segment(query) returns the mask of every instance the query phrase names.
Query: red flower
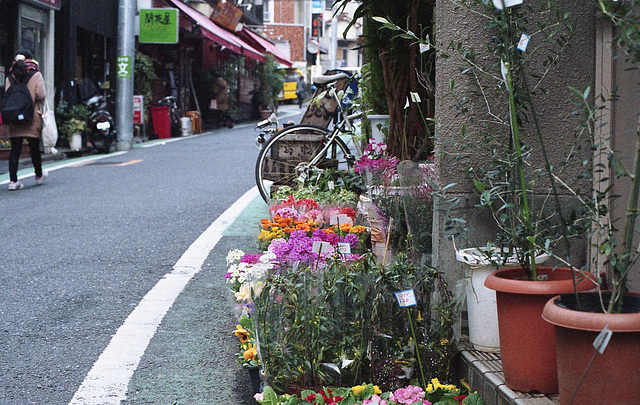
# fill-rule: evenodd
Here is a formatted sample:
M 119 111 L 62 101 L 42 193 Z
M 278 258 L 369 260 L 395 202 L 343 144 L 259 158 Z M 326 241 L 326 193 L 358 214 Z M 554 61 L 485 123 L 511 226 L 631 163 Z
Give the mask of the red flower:
M 351 208 L 344 208 L 339 211 L 339 214 L 345 214 L 353 220 L 355 220 L 357 215 L 355 211 Z
M 462 395 L 460 396 L 454 396 L 454 400 L 455 398 L 461 405 L 462 403 L 462 401 L 468 396 L 466 395 Z

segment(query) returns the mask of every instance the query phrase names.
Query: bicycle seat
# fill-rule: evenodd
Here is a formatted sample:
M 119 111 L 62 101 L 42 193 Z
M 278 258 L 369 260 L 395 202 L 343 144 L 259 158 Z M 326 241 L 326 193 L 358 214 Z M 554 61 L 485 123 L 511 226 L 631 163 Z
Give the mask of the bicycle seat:
M 338 73 L 336 74 L 330 75 L 326 75 L 314 76 L 313 78 L 313 82 L 319 84 L 324 84 L 331 83 L 337 81 L 341 79 L 349 78 L 350 76 L 348 74 L 344 73 Z

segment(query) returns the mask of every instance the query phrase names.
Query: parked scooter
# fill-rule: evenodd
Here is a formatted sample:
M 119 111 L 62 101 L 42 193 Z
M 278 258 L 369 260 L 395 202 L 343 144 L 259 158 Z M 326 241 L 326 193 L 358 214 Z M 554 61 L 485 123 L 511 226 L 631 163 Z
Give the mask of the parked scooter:
M 107 108 L 108 103 L 102 95 L 97 94 L 82 102 L 92 111 L 87 121 L 88 133 L 88 141 L 92 144 L 94 148 L 102 153 L 110 153 L 112 144 L 116 141 L 116 131 L 112 116 Z

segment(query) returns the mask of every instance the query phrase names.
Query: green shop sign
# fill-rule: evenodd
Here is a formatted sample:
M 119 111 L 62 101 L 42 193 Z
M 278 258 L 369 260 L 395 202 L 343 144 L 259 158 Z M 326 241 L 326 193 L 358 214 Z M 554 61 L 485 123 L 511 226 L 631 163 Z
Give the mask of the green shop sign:
M 139 42 L 141 43 L 174 44 L 178 42 L 178 37 L 179 19 L 178 9 L 172 8 L 161 8 L 157 9 L 140 9 L 140 25 Z

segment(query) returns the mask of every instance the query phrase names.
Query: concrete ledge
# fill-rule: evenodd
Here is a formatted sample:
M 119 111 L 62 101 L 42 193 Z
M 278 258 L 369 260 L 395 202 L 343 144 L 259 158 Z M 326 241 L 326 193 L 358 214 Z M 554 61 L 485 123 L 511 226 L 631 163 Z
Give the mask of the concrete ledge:
M 468 341 L 461 341 L 458 346 L 461 351 L 460 356 L 461 365 L 460 363 L 461 378 L 464 378 L 470 385 L 472 390 L 478 392 L 484 400 L 486 405 L 552 405 L 559 404 L 557 395 L 548 396 L 538 393 L 523 393 L 512 390 L 506 386 L 499 354 L 476 351 Z

